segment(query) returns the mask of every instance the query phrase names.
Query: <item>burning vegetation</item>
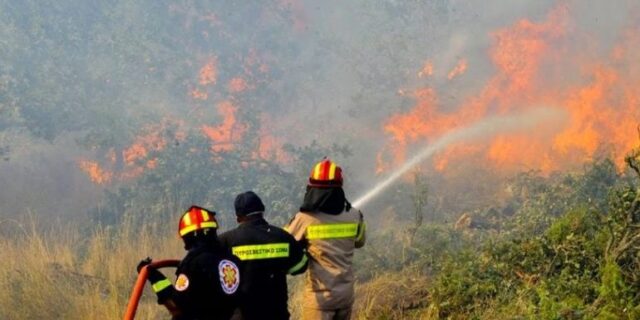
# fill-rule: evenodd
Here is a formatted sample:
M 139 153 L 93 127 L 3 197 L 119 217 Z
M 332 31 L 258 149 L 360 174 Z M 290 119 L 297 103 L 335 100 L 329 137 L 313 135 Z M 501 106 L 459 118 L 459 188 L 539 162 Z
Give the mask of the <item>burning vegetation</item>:
M 223 230 L 234 225 L 232 200 L 238 192 L 253 189 L 265 200 L 270 223 L 284 225 L 301 204 L 308 166 L 327 155 L 343 166 L 348 199 L 361 206 L 371 230 L 369 244 L 355 257 L 358 282 L 356 312 L 360 319 L 640 319 L 640 206 L 639 135 L 640 111 L 640 6 L 634 1 L 606 2 L 490 0 L 486 3 L 434 1 L 406 2 L 358 0 L 350 5 L 341 1 L 274 0 L 260 3 L 190 2 L 169 5 L 119 0 L 110 5 L 90 5 L 78 0 L 63 0 L 46 9 L 31 0 L 22 5 L 0 0 L 0 32 L 3 36 L 0 64 L 0 136 L 2 204 L 31 189 L 21 176 L 30 173 L 30 166 L 47 166 L 48 156 L 37 144 L 59 145 L 71 168 L 42 177 L 44 191 L 21 197 L 26 204 L 0 207 L 0 248 L 9 255 L 9 265 L 0 272 L 0 286 L 0 318 L 118 318 L 137 259 L 151 251 L 169 257 L 183 254 L 174 236 L 176 213 L 194 203 L 216 210 Z M 426 150 L 431 152 L 368 202 L 357 199 Z M 86 184 L 104 193 L 91 205 L 74 205 Z M 554 111 L 552 121 L 523 119 L 541 109 Z M 51 216 L 76 223 L 47 233 Z M 162 317 L 151 298 L 140 306 L 151 318 Z M 490 127 L 505 120 L 513 131 Z M 21 217 L 33 215 L 32 231 Z M 294 318 L 298 313 L 295 293 L 291 298 Z
M 382 127 L 389 137 L 387 145 L 381 153 L 382 167 L 390 167 L 403 162 L 410 147 L 431 142 L 451 130 L 462 127 L 493 114 L 508 114 L 540 106 L 554 107 L 566 111 L 568 117 L 564 122 L 540 126 L 536 131 L 523 134 L 499 135 L 481 144 L 464 144 L 452 146 L 434 159 L 435 168 L 444 171 L 449 165 L 457 165 L 463 160 L 507 170 L 539 170 L 545 173 L 579 167 L 585 162 L 612 152 L 620 169 L 624 167 L 624 150 L 630 150 L 636 141 L 632 133 L 640 118 L 639 93 L 635 84 L 639 75 L 628 68 L 638 57 L 637 44 L 630 36 L 637 25 L 628 25 L 609 55 L 602 58 L 593 55 L 587 48 L 572 45 L 571 40 L 589 36 L 579 32 L 569 14 L 571 8 L 563 3 L 550 11 L 542 22 L 522 19 L 510 26 L 489 32 L 492 42 L 489 53 L 495 71 L 478 92 L 464 98 L 462 104 L 451 108 L 442 99 L 438 89 L 428 86 L 413 90 L 410 95 L 417 103 L 407 112 L 391 116 Z M 448 80 L 463 76 L 468 66 L 464 58 L 448 74 Z M 420 72 L 419 76 L 430 75 L 434 67 L 429 61 Z

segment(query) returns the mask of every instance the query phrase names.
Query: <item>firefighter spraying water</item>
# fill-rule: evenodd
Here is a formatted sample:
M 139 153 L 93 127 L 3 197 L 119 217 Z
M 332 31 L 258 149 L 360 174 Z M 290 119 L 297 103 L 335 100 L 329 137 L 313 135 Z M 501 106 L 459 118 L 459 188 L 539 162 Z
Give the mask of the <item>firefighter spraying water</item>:
M 346 319 L 350 318 L 353 301 L 353 277 L 350 272 L 337 270 L 332 264 L 323 265 L 326 261 L 313 256 L 320 249 L 313 247 L 319 243 L 325 248 L 336 246 L 336 252 L 331 251 L 330 255 L 350 257 L 339 265 L 350 265 L 354 249 L 364 245 L 364 224 L 363 217 L 359 210 L 352 210 L 342 191 L 342 172 L 339 166 L 326 158 L 314 166 L 310 176 L 304 203 L 300 211 L 285 228 L 297 240 L 303 240 L 310 245 L 309 250 L 311 257 L 311 278 L 315 277 L 317 281 L 332 283 L 335 279 L 323 270 L 327 269 L 332 270 L 334 274 L 344 274 L 341 286 L 333 289 L 331 297 L 324 293 L 320 297 L 313 286 L 309 285 L 304 314 L 309 319 L 322 317 L 327 313 Z M 546 108 L 537 108 L 521 114 L 498 116 L 486 118 L 471 125 L 445 134 L 418 153 L 384 180 L 379 183 L 353 203 L 353 208 L 362 207 L 414 167 L 452 144 L 491 137 L 501 133 L 525 130 L 563 118 L 564 114 L 556 109 Z M 154 290 L 158 295 L 158 302 L 165 305 L 179 291 L 187 288 L 187 284 L 179 282 L 174 286 L 162 275 L 157 271 L 155 267 L 175 266 L 177 261 L 168 261 L 155 265 L 149 260 L 144 260 L 140 269 L 142 275 L 135 287 L 125 319 L 133 319 L 142 288 L 146 278 L 150 281 Z M 212 214 L 205 215 L 207 220 L 197 225 L 182 226 L 186 218 L 182 218 L 180 228 L 181 236 L 188 236 L 193 230 L 198 231 L 198 226 L 211 225 L 212 232 L 204 233 L 215 235 L 216 224 Z M 227 319 L 235 305 L 231 303 L 225 303 L 225 312 L 214 312 L 216 318 Z M 201 208 L 193 207 L 184 215 L 192 220 L 199 217 L 200 212 L 209 213 Z M 263 205 L 256 200 L 257 208 L 241 209 L 241 214 L 245 211 L 251 214 L 264 211 Z M 194 308 L 182 308 L 170 302 L 169 309 L 174 315 Z M 322 203 L 326 207 L 318 208 L 318 203 Z M 289 318 L 285 311 L 282 318 Z M 193 218 L 189 215 L 193 212 L 196 214 Z M 339 226 L 341 229 L 330 229 Z M 235 282 L 234 290 L 238 287 Z M 218 238 L 214 236 L 216 244 Z M 334 199 L 329 202 L 325 199 Z
M 559 110 L 550 108 L 536 108 L 524 113 L 513 115 L 489 117 L 475 123 L 470 126 L 452 131 L 444 135 L 429 145 L 400 167 L 385 179 L 377 184 L 363 195 L 353 202 L 353 207 L 362 207 L 414 167 L 450 145 L 459 142 L 484 138 L 511 131 L 526 130 L 546 121 L 561 118 L 562 114 Z

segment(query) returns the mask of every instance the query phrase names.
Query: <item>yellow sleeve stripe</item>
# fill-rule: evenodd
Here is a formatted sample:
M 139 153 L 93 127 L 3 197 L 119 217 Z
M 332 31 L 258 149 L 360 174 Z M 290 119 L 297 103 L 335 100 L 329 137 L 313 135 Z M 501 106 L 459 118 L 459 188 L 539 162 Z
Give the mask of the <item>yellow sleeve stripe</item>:
M 152 284 L 152 288 L 155 293 L 157 293 L 163 290 L 172 285 L 170 281 L 168 279 L 164 279 Z

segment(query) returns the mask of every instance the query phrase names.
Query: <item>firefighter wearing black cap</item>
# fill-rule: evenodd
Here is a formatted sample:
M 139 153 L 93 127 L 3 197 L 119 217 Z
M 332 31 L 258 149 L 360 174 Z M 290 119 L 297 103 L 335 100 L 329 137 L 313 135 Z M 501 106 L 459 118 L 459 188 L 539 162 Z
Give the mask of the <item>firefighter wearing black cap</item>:
M 246 320 L 261 319 L 269 319 L 273 320 L 286 319 L 290 317 L 287 304 L 288 298 L 286 274 L 296 275 L 305 271 L 307 264 L 307 257 L 303 247 L 288 233 L 282 229 L 268 224 L 263 215 L 265 208 L 260 198 L 252 190 L 236 196 L 234 205 L 239 226 L 235 229 L 231 230 L 220 235 L 220 243 L 241 260 L 240 267 L 243 279 L 240 289 L 241 296 L 239 304 L 242 318 Z
M 304 200 L 300 210 L 285 228 L 299 241 L 308 241 L 309 264 L 304 291 L 303 314 L 303 319 L 309 320 L 316 319 L 330 319 L 335 320 L 350 319 L 352 307 L 355 298 L 354 292 L 353 256 L 356 248 L 362 247 L 365 243 L 365 226 L 362 213 L 350 205 L 342 188 L 343 181 L 341 168 L 331 161 L 326 159 L 315 165 L 311 172 Z
M 216 233 L 217 225 L 214 212 L 193 205 L 181 218 L 179 224 L 179 234 L 183 240 L 187 254 L 180 263 L 176 271 L 177 279 L 173 285 L 159 270 L 148 267 L 148 278 L 153 290 L 157 295 L 158 303 L 165 305 L 172 315 L 174 320 L 217 319 L 230 319 L 237 305 L 237 291 L 240 285 L 240 271 L 238 265 L 239 261 L 220 246 Z M 138 272 L 146 265 L 151 264 L 151 258 L 141 260 L 137 268 Z

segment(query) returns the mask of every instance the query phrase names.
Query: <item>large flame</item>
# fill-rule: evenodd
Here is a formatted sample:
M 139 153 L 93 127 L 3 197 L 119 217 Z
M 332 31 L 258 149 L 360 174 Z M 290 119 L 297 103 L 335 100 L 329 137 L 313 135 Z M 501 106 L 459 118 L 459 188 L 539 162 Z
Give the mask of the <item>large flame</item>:
M 442 171 L 455 161 L 479 161 L 504 169 L 535 169 L 547 172 L 578 165 L 604 152 L 613 152 L 619 164 L 623 162 L 624 153 L 637 143 L 636 129 L 640 116 L 640 91 L 637 85 L 640 75 L 638 68 L 640 42 L 636 32 L 638 25 L 630 26 L 629 32 L 603 61 L 597 60 L 595 54 L 586 54 L 581 47 L 573 48 L 567 44 L 578 36 L 572 25 L 567 5 L 562 5 L 553 9 L 541 23 L 525 19 L 491 33 L 493 44 L 488 54 L 497 71 L 479 92 L 465 99 L 462 105 L 452 108 L 441 103 L 434 87 L 419 88 L 408 94 L 416 100 L 415 107 L 408 112 L 391 116 L 382 128 L 391 138 L 379 156 L 379 171 L 404 162 L 408 148 L 417 145 L 424 145 L 453 129 L 462 127 L 492 114 L 509 114 L 540 106 L 550 106 L 564 109 L 568 115 L 567 121 L 542 126 L 533 132 L 496 136 L 486 143 L 462 144 L 454 145 L 434 158 L 434 166 Z M 463 75 L 467 67 L 466 59 L 461 59 L 448 76 L 449 80 Z M 418 76 L 430 75 L 434 66 L 425 64 Z

